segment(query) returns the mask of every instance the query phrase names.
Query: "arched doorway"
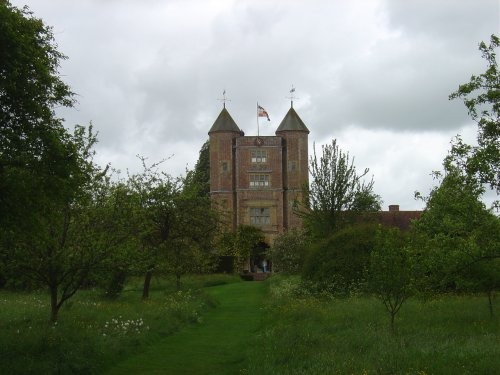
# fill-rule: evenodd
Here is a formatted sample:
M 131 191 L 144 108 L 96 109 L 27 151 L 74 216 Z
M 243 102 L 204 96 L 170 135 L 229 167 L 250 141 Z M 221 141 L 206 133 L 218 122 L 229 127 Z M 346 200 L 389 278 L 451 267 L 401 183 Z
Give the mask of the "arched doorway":
M 251 273 L 258 273 L 271 272 L 272 269 L 268 254 L 268 250 L 270 246 L 264 241 L 260 241 L 253 249 L 250 257 Z

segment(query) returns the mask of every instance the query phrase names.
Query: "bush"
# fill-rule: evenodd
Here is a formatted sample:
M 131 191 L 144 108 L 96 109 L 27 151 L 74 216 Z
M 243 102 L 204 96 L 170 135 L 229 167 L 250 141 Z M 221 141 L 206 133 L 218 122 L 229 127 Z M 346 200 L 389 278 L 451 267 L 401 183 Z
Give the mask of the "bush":
M 273 272 L 281 272 L 293 274 L 299 273 L 303 266 L 309 244 L 309 240 L 302 230 L 292 229 L 280 235 L 276 238 L 272 247 L 270 248 L 269 253 L 271 259 L 273 263 Z
M 337 294 L 344 295 L 348 295 L 354 291 L 358 290 L 364 282 L 365 272 L 369 264 L 370 258 L 370 254 L 374 247 L 376 231 L 377 226 L 372 224 L 364 224 L 362 225 L 357 225 L 346 228 L 336 233 L 330 237 L 314 245 L 312 250 L 305 263 L 302 275 L 305 280 L 313 282 L 320 290 L 327 289 Z

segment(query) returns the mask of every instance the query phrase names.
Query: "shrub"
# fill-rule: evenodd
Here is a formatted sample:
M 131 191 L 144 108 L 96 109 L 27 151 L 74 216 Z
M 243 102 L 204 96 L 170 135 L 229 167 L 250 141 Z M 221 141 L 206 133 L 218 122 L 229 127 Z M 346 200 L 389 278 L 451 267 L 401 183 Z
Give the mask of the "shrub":
M 274 272 L 281 272 L 294 274 L 300 272 L 303 266 L 309 244 L 309 240 L 302 230 L 292 229 L 278 236 L 275 240 L 273 245 L 269 251 L 270 258 L 272 259 Z
M 335 293 L 343 295 L 347 295 L 359 289 L 364 282 L 365 272 L 369 264 L 370 254 L 374 247 L 376 231 L 377 226 L 372 224 L 364 224 L 348 227 L 336 233 L 330 237 L 314 245 L 312 250 L 307 258 L 302 275 L 305 280 L 313 282 L 320 289 L 328 289 Z

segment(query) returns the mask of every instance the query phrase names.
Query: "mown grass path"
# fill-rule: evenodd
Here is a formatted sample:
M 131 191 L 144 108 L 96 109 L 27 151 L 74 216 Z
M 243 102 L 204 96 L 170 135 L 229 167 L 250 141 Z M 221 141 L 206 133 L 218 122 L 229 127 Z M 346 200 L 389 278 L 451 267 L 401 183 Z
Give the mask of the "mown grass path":
M 261 307 L 265 291 L 265 285 L 261 282 L 240 282 L 207 288 L 207 292 L 213 295 L 219 303 L 217 307 L 203 316 L 203 323 L 196 325 L 190 326 L 158 343 L 146 351 L 123 362 L 111 370 L 107 374 L 169 374 L 173 375 L 184 374 L 194 375 L 199 374 L 208 375 L 239 374 L 241 369 L 245 369 L 246 359 L 246 351 L 254 334 L 258 332 L 261 321 L 262 312 Z

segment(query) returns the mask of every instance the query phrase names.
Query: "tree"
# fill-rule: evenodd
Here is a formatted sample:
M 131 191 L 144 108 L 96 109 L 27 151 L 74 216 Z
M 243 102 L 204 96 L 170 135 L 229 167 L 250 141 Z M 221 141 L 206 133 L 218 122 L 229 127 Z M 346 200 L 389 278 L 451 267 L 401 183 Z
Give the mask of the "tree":
M 435 173 L 440 180 L 440 185 L 432 190 L 426 199 L 426 207 L 420 219 L 412 224 L 412 252 L 417 273 L 420 277 L 416 280 L 420 291 L 431 293 L 449 290 L 480 291 L 487 293 L 491 309 L 491 293 L 497 289 L 500 282 L 500 247 L 500 219 L 489 211 L 481 201 L 482 188 L 471 182 L 458 168 L 445 163 L 446 173 L 443 178 L 440 173 Z
M 200 273 L 211 271 L 215 266 L 215 255 L 214 246 L 215 236 L 218 231 L 219 221 L 217 212 L 212 206 L 209 196 L 199 195 L 199 190 L 192 190 L 184 185 L 185 188 L 178 195 L 174 196 L 175 212 L 174 220 L 171 224 L 170 237 L 170 241 L 166 244 L 165 249 L 167 256 L 166 266 L 168 271 L 175 275 L 177 289 L 180 290 L 181 286 L 181 277 L 186 274 L 195 272 Z
M 137 234 L 140 245 L 138 260 L 136 264 L 138 271 L 144 274 L 143 292 L 142 299 L 149 298 L 150 283 L 154 272 L 165 268 L 165 255 L 163 249 L 170 239 L 172 225 L 175 215 L 174 195 L 179 194 L 181 188 L 178 180 L 163 172 L 159 171 L 159 166 L 163 161 L 147 165 L 146 158 L 140 157 L 143 168 L 142 172 L 129 177 L 128 183 L 131 191 L 138 197 L 138 211 Z
M 472 180 L 479 184 L 487 184 L 498 193 L 500 192 L 500 77 L 495 50 L 500 46 L 500 39 L 496 36 L 491 34 L 490 45 L 486 45 L 483 41 L 479 45 L 479 49 L 487 63 L 487 68 L 485 72 L 479 75 L 473 75 L 468 83 L 460 85 L 457 91 L 451 94 L 449 99 L 462 99 L 470 116 L 478 124 L 477 146 L 471 146 L 464 143 L 459 135 L 453 143 L 451 151 L 445 162 L 456 166 L 464 172 L 468 180 Z
M 108 250 L 109 255 L 102 266 L 93 273 L 93 281 L 103 288 L 107 297 L 116 299 L 122 291 L 126 281 L 131 275 L 137 273 L 141 259 L 139 255 L 140 243 L 140 230 L 143 218 L 138 195 L 131 188 L 126 180 L 114 180 L 108 179 L 101 194 L 101 202 L 99 214 L 101 218 L 101 226 L 106 230 L 108 238 L 113 245 Z
M 46 186 L 42 183 L 40 188 L 42 193 L 36 195 L 37 200 L 31 207 L 31 219 L 29 223 L 33 227 L 23 227 L 23 233 L 14 237 L 9 246 L 7 256 L 10 268 L 39 284 L 49 288 L 51 303 L 51 321 L 56 322 L 60 307 L 86 283 L 91 273 L 101 264 L 108 255 L 112 244 L 102 221 L 99 187 L 105 174 L 92 160 L 94 153 L 92 148 L 96 141 L 91 127 L 87 128 L 77 126 L 73 135 L 64 138 L 62 143 L 67 163 L 64 167 L 69 175 L 56 177 L 48 175 L 42 176 L 47 179 Z M 50 187 L 54 192 L 41 190 Z
M 428 197 L 416 196 L 427 203 L 421 218 L 412 225 L 412 250 L 413 262 L 419 276 L 416 280 L 419 291 L 429 293 L 446 290 L 479 291 L 487 293 L 489 302 L 490 313 L 492 313 L 492 293 L 497 290 L 500 283 L 500 248 L 500 219 L 487 209 L 481 199 L 487 184 L 498 193 L 500 188 L 500 81 L 495 50 L 500 44 L 499 38 L 492 34 L 490 46 L 481 41 L 479 48 L 488 65 L 486 72 L 477 76 L 473 75 L 468 83 L 459 86 L 458 90 L 450 95 L 450 99 L 462 98 L 471 117 L 478 125 L 477 146 L 472 146 L 464 143 L 460 136 L 453 140 L 450 152 L 443 162 L 444 172 L 433 172 L 440 185 L 432 189 Z
M 354 159 L 350 159 L 349 154 L 340 150 L 335 139 L 331 144 L 322 146 L 322 154 L 318 161 L 315 146 L 313 155 L 310 160 L 310 172 L 312 179 L 310 186 L 305 186 L 306 207 L 298 213 L 304 218 L 307 227 L 315 236 L 324 237 L 340 229 L 347 223 L 352 221 L 352 215 L 362 212 L 380 210 L 380 197 L 373 193 L 373 178 L 367 183 L 362 180 L 369 172 L 368 167 L 358 176 L 354 163 Z
M 373 250 L 370 255 L 370 259 L 367 284 L 368 290 L 376 295 L 383 303 L 390 315 L 390 323 L 392 331 L 394 331 L 394 322 L 396 314 L 399 312 L 403 304 L 412 293 L 410 256 L 406 244 L 404 237 L 398 228 L 384 228 L 380 226 L 377 231 L 375 239 L 375 245 Z
M 139 198 L 139 204 L 141 212 L 138 231 L 141 245 L 140 254 L 140 259 L 137 264 L 145 275 L 143 290 L 143 299 L 149 298 L 149 287 L 154 272 L 161 272 L 173 274 L 176 279 L 176 285 L 179 290 L 182 275 L 192 272 L 200 272 L 208 270 L 212 266 L 213 250 L 213 239 L 218 228 L 218 219 L 216 211 L 212 209 L 209 197 L 200 193 L 199 185 L 195 184 L 188 178 L 174 178 L 158 169 L 161 162 L 147 166 L 145 158 L 141 158 L 143 166 L 143 172 L 129 177 L 131 189 Z
M 303 230 L 293 228 L 277 236 L 269 251 L 269 255 L 273 263 L 273 272 L 283 272 L 293 274 L 301 272 L 307 253 L 310 242 L 309 238 L 305 234 Z
M 61 80 L 58 72 L 60 61 L 66 58 L 57 48 L 51 29 L 33 15 L 26 7 L 21 10 L 14 7 L 7 1 L 1 1 L 0 7 L 0 247 L 9 275 L 15 278 L 21 275 L 32 280 L 37 284 L 48 287 L 51 299 L 51 320 L 55 321 L 60 308 L 88 280 L 89 274 L 105 259 L 110 244 L 107 237 L 97 230 L 101 227 L 101 201 L 99 191 L 106 173 L 93 163 L 93 147 L 97 139 L 91 127 L 76 126 L 72 134 L 63 125 L 62 120 L 55 115 L 55 108 L 61 106 L 71 107 L 74 103 L 73 94 L 68 86 Z
M 74 103 L 72 90 L 61 79 L 58 70 L 60 61 L 67 58 L 57 50 L 51 28 L 35 17 L 26 7 L 20 10 L 14 7 L 7 1 L 1 1 L 0 6 L 0 199 L 0 225 L 4 235 L 24 223 L 34 224 L 31 220 L 32 205 L 37 202 L 40 189 L 46 194 L 50 189 L 50 185 L 56 179 L 64 179 L 72 167 L 66 161 L 67 146 L 66 142 L 69 136 L 60 119 L 55 117 L 54 108 L 61 106 L 71 107 Z M 48 180 L 49 175 L 55 177 Z
M 195 187 L 198 191 L 198 195 L 208 197 L 210 192 L 210 167 L 209 144 L 209 140 L 207 140 L 202 146 L 199 152 L 199 157 L 197 161 L 193 170 L 187 172 L 185 180 L 185 185 L 188 187 Z
M 34 17 L 27 7 L 20 9 L 12 6 L 9 2 L 4 0 L 0 5 L 0 47 L 0 69 L 1 75 L 0 88 L 0 97 L 2 120 L 2 124 L 9 126 L 17 126 L 21 123 L 47 123 L 54 118 L 53 108 L 57 105 L 72 106 L 73 102 L 73 94 L 68 86 L 60 79 L 58 71 L 60 61 L 67 58 L 59 52 L 52 33 L 52 29 L 44 24 L 42 20 Z

